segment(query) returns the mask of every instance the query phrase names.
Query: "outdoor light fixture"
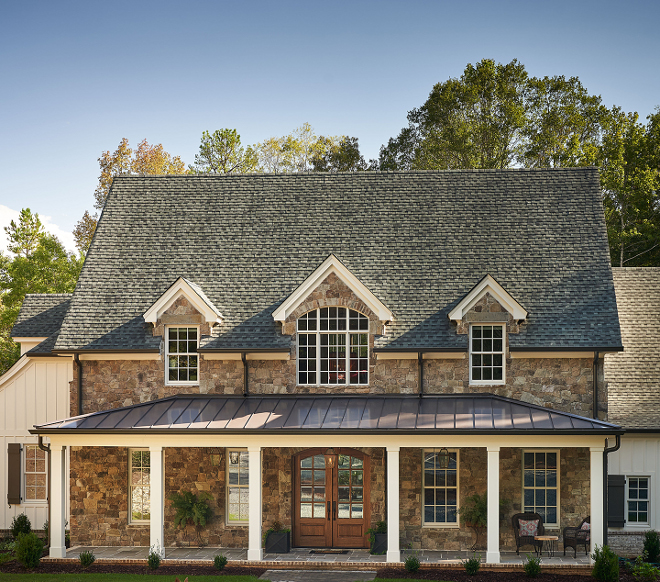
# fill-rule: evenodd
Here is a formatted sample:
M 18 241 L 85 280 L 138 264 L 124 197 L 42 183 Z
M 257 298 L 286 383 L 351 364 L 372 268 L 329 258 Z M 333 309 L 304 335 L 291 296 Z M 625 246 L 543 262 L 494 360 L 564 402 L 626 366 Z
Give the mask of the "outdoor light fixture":
M 221 450 L 218 448 L 211 448 L 209 452 L 210 459 L 212 467 L 213 466 L 219 466 L 221 463 Z
M 325 456 L 326 465 L 329 469 L 334 467 L 335 457 L 335 453 L 333 448 L 331 448 L 326 451 Z
M 238 465 L 239 461 L 239 452 L 237 451 L 230 451 L 229 455 L 230 463 L 230 464 L 234 465 Z
M 447 468 L 449 464 L 449 453 L 447 448 L 442 447 L 437 455 L 437 459 L 439 467 L 443 469 Z

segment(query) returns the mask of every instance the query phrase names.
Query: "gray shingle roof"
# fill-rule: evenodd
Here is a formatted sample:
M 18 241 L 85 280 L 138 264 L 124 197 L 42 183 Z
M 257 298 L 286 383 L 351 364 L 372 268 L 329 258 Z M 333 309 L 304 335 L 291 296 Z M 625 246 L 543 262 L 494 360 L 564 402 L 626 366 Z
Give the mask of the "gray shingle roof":
M 446 314 L 488 272 L 530 313 L 521 333 L 510 337 L 511 346 L 564 348 L 619 347 L 620 340 L 597 168 L 580 169 L 268 175 L 121 177 L 115 179 L 55 349 L 158 349 L 159 338 L 154 338 L 141 316 L 180 275 L 198 284 L 224 317 L 220 335 L 201 347 L 233 349 L 287 348 L 291 341 L 272 320 L 272 311 L 332 252 L 395 314 L 386 336 L 377 339 L 377 346 L 399 349 L 424 348 L 467 349 L 467 336 L 457 335 Z
M 503 433 L 524 434 L 610 434 L 621 432 L 615 425 L 490 394 L 462 394 L 438 396 L 349 396 L 253 396 L 249 398 L 226 396 L 178 395 L 118 409 L 99 412 L 40 425 L 35 433 L 44 434 L 61 431 L 89 433 L 140 432 L 184 433 L 189 432 L 248 433 L 274 432 L 279 433 L 338 433 L 393 432 L 406 433 L 499 434 Z
M 609 419 L 627 428 L 660 429 L 660 268 L 641 267 L 639 268 L 614 268 L 613 272 L 624 348 L 624 352 L 606 356 L 604 371 L 608 384 Z
M 11 337 L 47 337 L 57 332 L 60 328 L 69 305 L 72 294 L 68 293 L 61 294 L 27 294 L 22 304 L 16 321 L 11 332 Z

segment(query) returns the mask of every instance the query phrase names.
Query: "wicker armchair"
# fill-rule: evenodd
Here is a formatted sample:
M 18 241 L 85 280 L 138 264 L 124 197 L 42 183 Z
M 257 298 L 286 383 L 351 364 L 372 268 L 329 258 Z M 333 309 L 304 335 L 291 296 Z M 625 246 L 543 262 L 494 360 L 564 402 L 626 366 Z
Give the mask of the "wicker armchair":
M 581 525 L 577 527 L 564 527 L 563 534 L 564 556 L 566 553 L 566 548 L 569 547 L 574 549 L 574 558 L 576 557 L 577 551 L 577 546 L 585 546 L 585 554 L 588 555 L 588 550 L 590 543 L 590 530 L 581 529 L 585 523 L 590 524 L 590 515 L 581 521 Z
M 543 519 L 538 513 L 519 513 L 512 516 L 512 525 L 514 532 L 516 544 L 516 552 L 519 556 L 520 547 L 526 545 L 532 545 L 537 553 L 541 549 L 543 542 L 539 540 L 535 540 L 533 536 L 521 536 L 520 529 L 519 520 L 539 520 L 536 536 L 540 536 L 544 535 Z

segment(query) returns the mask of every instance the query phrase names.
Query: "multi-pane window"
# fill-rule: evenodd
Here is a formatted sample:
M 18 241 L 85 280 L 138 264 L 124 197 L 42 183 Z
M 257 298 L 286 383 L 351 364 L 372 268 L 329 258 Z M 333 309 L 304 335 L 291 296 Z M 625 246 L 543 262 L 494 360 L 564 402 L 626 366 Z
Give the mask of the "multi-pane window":
M 369 348 L 369 319 L 355 310 L 341 307 L 327 307 L 308 312 L 299 318 L 297 322 L 298 356 L 297 360 L 298 372 L 298 384 L 368 384 Z
M 458 451 L 423 451 L 423 496 L 423 512 L 425 525 L 444 524 L 457 524 L 458 493 Z
M 168 365 L 167 376 L 167 380 L 169 384 L 180 383 L 198 383 L 198 329 L 195 327 L 169 327 L 167 330 L 167 359 Z
M 150 452 L 147 450 L 130 449 L 129 473 L 130 495 L 130 513 L 132 522 L 146 521 L 150 519 Z
M 45 452 L 36 445 L 24 445 L 25 471 L 25 501 L 46 501 L 47 497 L 47 484 L 46 461 Z
M 523 502 L 525 512 L 538 513 L 543 519 L 544 525 L 557 525 L 558 521 L 559 455 L 558 451 L 523 451 Z
M 504 325 L 471 325 L 470 330 L 470 383 L 504 383 Z
M 242 450 L 228 450 L 227 455 L 227 496 L 228 500 L 227 523 L 247 523 L 249 519 L 249 506 L 248 502 L 249 498 L 249 455 L 248 451 Z
M 628 477 L 627 523 L 632 524 L 649 524 L 649 477 Z

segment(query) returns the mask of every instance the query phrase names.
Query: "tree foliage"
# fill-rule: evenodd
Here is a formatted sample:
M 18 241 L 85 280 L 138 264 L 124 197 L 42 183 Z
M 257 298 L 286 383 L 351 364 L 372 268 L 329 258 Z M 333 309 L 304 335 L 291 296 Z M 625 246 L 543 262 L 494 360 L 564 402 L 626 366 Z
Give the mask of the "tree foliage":
M 371 169 L 360 152 L 359 147 L 358 138 L 344 136 L 337 142 L 322 136 L 319 140 L 322 146 L 317 149 L 317 152 L 312 160 L 313 170 L 320 172 L 350 172 L 365 171 Z
M 60 241 L 54 236 L 46 232 L 37 214 L 33 214 L 28 208 L 20 211 L 18 222 L 12 221 L 5 231 L 9 240 L 8 249 L 15 255 L 0 254 L 0 374 L 5 372 L 18 359 L 20 352 L 18 345 L 13 342 L 9 336 L 26 293 L 54 293 L 73 292 L 83 261 L 82 257 L 67 253 Z
M 258 158 L 255 150 L 252 146 L 242 147 L 240 136 L 235 129 L 222 128 L 211 133 L 203 131 L 198 155 L 196 153 L 194 166 L 190 166 L 190 171 L 195 173 L 208 174 L 251 173 L 257 170 Z

